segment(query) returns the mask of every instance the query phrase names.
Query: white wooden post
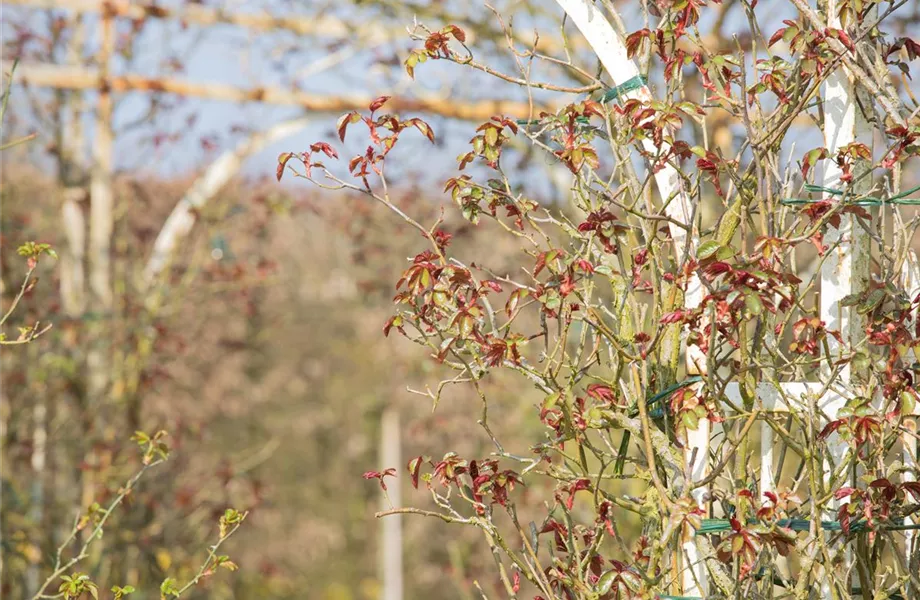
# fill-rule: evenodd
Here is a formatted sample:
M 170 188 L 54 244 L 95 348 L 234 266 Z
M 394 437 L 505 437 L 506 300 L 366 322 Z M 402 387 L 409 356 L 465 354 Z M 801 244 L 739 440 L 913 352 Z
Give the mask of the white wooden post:
M 382 589 L 381 600 L 403 600 L 403 576 L 401 514 L 393 514 L 381 519 L 380 562 Z M 401 438 L 398 411 L 394 408 L 386 408 L 381 419 L 381 444 L 380 448 L 381 472 L 391 467 L 400 470 L 402 464 L 401 453 Z M 389 500 L 392 506 L 383 499 L 383 510 L 401 506 L 401 477 L 389 481 L 388 490 Z
M 864 290 L 869 280 L 869 268 L 871 259 L 870 238 L 861 230 L 855 215 L 841 215 L 840 228 L 827 228 L 824 239 L 827 246 L 837 245 L 824 260 L 821 271 L 820 312 L 828 330 L 839 330 L 845 342 L 853 346 L 863 337 L 861 323 L 853 307 L 844 307 L 839 304 L 843 297 Z M 825 145 L 832 158 L 842 148 L 854 142 L 860 142 L 872 147 L 872 131 L 857 105 L 857 94 L 853 80 L 846 69 L 838 68 L 829 76 L 824 88 L 824 129 Z M 842 170 L 834 160 L 827 160 L 825 164 L 823 183 L 825 188 L 842 189 Z M 847 450 L 847 444 L 835 434 L 829 439 L 828 448 L 835 465 L 839 465 Z M 827 8 L 828 27 L 841 28 L 837 7 L 837 0 L 829 0 Z M 828 408 L 828 419 L 834 420 L 846 399 L 842 398 Z M 842 370 L 839 380 L 844 386 L 851 382 L 852 374 L 848 363 Z M 832 357 L 839 356 L 841 349 L 838 341 L 829 335 L 828 341 Z M 831 598 L 830 577 L 826 577 L 821 591 L 825 598 Z M 825 464 L 825 481 L 829 480 L 833 467 Z M 822 372 L 825 378 L 830 375 L 832 366 L 825 364 Z M 851 553 L 847 550 L 846 564 L 851 564 Z M 836 505 L 847 502 L 845 497 L 837 500 Z M 861 187 L 868 185 L 866 180 Z
M 870 239 L 867 234 L 859 229 L 857 219 L 850 215 L 842 215 L 840 228 L 828 228 L 823 241 L 833 249 L 824 259 L 821 268 L 820 316 L 829 330 L 839 330 L 846 344 L 853 345 L 862 337 L 860 320 L 851 309 L 840 305 L 840 301 L 847 295 L 861 291 L 867 285 L 871 258 Z M 857 108 L 856 91 L 846 71 L 841 68 L 830 75 L 824 88 L 825 145 L 832 157 L 842 147 L 857 141 L 871 147 L 871 130 Z M 772 487 L 773 451 L 773 432 L 765 425 L 762 429 L 761 484 L 763 491 Z M 831 392 L 818 399 L 818 408 L 826 414 L 829 420 L 835 420 L 847 397 Z M 822 384 L 792 383 L 781 384 L 782 392 L 797 400 L 804 394 L 814 394 L 822 388 Z M 825 188 L 842 189 L 841 170 L 835 161 L 827 161 L 823 182 Z M 757 391 L 765 410 L 784 410 L 775 404 L 781 397 L 777 390 L 760 386 Z M 831 437 L 828 447 L 835 466 L 839 465 L 849 447 L 835 435 Z M 836 339 L 828 337 L 832 357 L 840 357 L 844 349 Z M 830 27 L 840 27 L 833 0 L 828 7 Z M 845 387 L 851 381 L 851 370 L 848 364 L 837 379 Z M 831 577 L 825 577 L 820 593 L 823 598 L 833 597 L 830 587 Z M 727 391 L 730 398 L 740 401 L 740 392 L 736 384 L 732 384 Z M 825 364 L 822 369 L 822 376 L 825 380 L 831 376 L 833 369 Z M 808 406 L 794 402 L 793 406 L 786 406 L 785 410 L 804 410 Z M 825 464 L 825 482 L 829 480 L 832 468 L 830 464 Z M 840 196 L 832 196 L 830 200 L 839 200 Z
M 622 84 L 639 76 L 640 72 L 635 62 L 628 58 L 627 50 L 620 36 L 594 4 L 585 0 L 556 0 L 587 40 L 615 84 Z M 674 220 L 684 224 L 692 231 L 694 210 L 687 191 L 683 189 L 678 171 L 672 164 L 666 164 L 654 175 L 667 215 Z M 688 463 L 693 460 L 690 476 L 692 481 L 698 481 L 707 475 L 709 468 L 710 427 L 708 420 L 702 420 L 697 430 L 689 432 L 685 458 Z M 705 596 L 707 592 L 706 570 L 693 539 L 683 544 L 683 555 L 687 565 L 682 571 L 683 592 L 688 595 Z M 688 236 L 686 229 L 670 224 L 670 233 L 675 245 L 675 256 L 682 257 L 687 250 L 693 255 L 699 242 L 695 235 Z M 702 287 L 695 275 L 689 283 L 685 298 L 685 306 L 689 308 L 699 307 L 702 299 Z M 652 96 L 646 85 L 622 94 L 624 99 L 637 98 L 643 101 L 652 101 Z M 649 138 L 642 141 L 645 150 L 654 155 L 668 152 L 668 146 L 657 147 Z M 705 361 L 696 360 L 691 348 L 687 357 L 688 371 L 693 374 Z M 694 497 L 702 508 L 709 491 L 708 486 L 702 486 L 693 491 Z
M 839 244 L 824 261 L 821 273 L 820 313 L 828 329 L 840 331 L 848 343 L 862 338 L 862 327 L 852 308 L 838 306 L 843 297 L 864 288 L 869 279 L 869 268 L 871 257 L 869 236 L 860 231 L 855 216 L 842 214 L 840 228 L 828 228 L 823 239 L 827 245 Z M 857 105 L 857 95 L 853 81 L 845 68 L 839 68 L 829 75 L 824 87 L 824 130 L 825 146 L 832 157 L 842 148 L 854 142 L 860 142 L 872 148 L 872 131 Z M 842 189 L 842 170 L 834 160 L 826 160 L 823 181 L 824 188 Z M 829 0 L 828 5 L 828 27 L 841 28 L 836 8 L 837 0 Z M 827 340 L 833 355 L 840 355 L 839 341 L 831 337 Z M 850 369 L 848 364 L 841 374 L 844 382 L 850 379 Z M 866 190 L 867 181 L 857 185 Z M 826 366 L 824 374 L 828 375 L 830 370 Z
M 910 482 L 917 480 L 916 472 L 918 468 L 917 457 L 918 446 L 917 439 L 917 425 L 916 418 L 912 415 L 904 421 L 905 432 L 902 439 L 903 447 L 902 455 L 903 459 L 903 466 L 908 470 L 904 472 L 903 481 Z M 911 250 L 903 267 L 904 279 L 904 286 L 912 301 L 920 292 L 920 263 L 915 252 Z M 905 557 L 908 567 L 911 568 L 911 551 L 916 532 L 911 530 L 905 530 Z M 916 522 L 914 518 L 908 517 L 904 520 L 906 525 L 910 525 Z

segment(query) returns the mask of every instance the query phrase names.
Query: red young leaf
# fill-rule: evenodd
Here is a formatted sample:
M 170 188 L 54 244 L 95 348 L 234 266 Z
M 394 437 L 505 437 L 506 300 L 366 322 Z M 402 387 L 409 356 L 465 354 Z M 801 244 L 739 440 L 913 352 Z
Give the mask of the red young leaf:
M 820 147 L 810 150 L 803 159 L 801 169 L 803 178 L 807 177 L 809 170 L 816 164 L 818 160 L 825 159 L 829 156 L 826 148 Z
M 612 404 L 616 402 L 616 395 L 614 391 L 610 386 L 603 384 L 590 384 L 587 388 L 587 394 L 591 397 L 603 402 L 607 402 Z
M 428 138 L 430 142 L 434 143 L 436 138 L 432 129 L 428 123 L 418 118 L 413 118 L 406 122 L 406 123 L 411 125 L 415 127 Z
M 787 28 L 781 28 L 776 31 L 770 39 L 768 43 L 768 47 L 770 47 L 776 43 L 781 39 L 782 39 L 785 33 Z
M 910 493 L 914 497 L 915 501 L 920 501 L 920 482 L 903 482 L 900 487 Z
M 481 283 L 494 291 L 498 293 L 502 292 L 502 288 L 499 283 L 493 280 L 485 280 Z
M 336 150 L 332 146 L 327 143 L 323 142 L 316 142 L 310 146 L 311 151 L 316 152 L 322 152 L 331 158 L 338 159 L 338 155 Z
M 336 127 L 339 137 L 341 141 L 344 141 L 347 126 L 352 123 L 355 123 L 361 119 L 360 115 L 355 111 L 347 113 L 338 119 Z
M 839 489 L 834 492 L 834 498 L 838 500 L 848 496 L 852 495 L 856 488 L 848 487 L 844 487 Z
M 647 28 L 635 32 L 626 37 L 627 56 L 630 58 L 634 57 L 643 39 L 647 37 L 651 38 L 651 31 Z
M 466 42 L 466 36 L 464 31 L 459 27 L 455 25 L 448 25 L 442 29 L 442 33 L 448 33 L 452 34 L 455 39 L 462 43 Z
M 384 337 L 388 337 L 390 330 L 395 326 L 399 331 L 403 332 L 402 326 L 403 322 L 403 318 L 399 315 L 395 315 L 388 320 L 383 329 Z
M 418 484 L 420 467 L 422 462 L 422 458 L 423 457 L 419 456 L 409 461 L 408 466 L 408 471 L 410 475 L 412 484 L 414 488 L 418 489 Z
M 390 476 L 392 477 L 396 477 L 396 470 L 393 468 L 386 468 L 383 472 L 373 471 L 368 471 L 363 474 L 364 479 L 378 479 L 380 485 L 383 491 L 387 490 L 386 484 L 384 482 L 384 477 Z
M 373 113 L 384 105 L 392 96 L 380 96 L 374 100 L 370 103 L 369 108 L 370 112 Z
M 827 424 L 819 434 L 819 439 L 824 439 L 826 438 L 846 423 L 846 419 L 838 419 Z
M 836 29 L 826 29 L 825 31 L 826 35 L 837 38 L 850 52 L 856 52 L 855 46 L 852 41 L 848 35 L 844 30 Z
M 279 163 L 276 172 L 276 177 L 279 182 L 282 178 L 287 162 L 295 155 L 291 152 L 286 152 L 279 155 L 278 162 Z
M 670 324 L 682 322 L 685 317 L 687 313 L 682 310 L 678 310 L 664 315 L 661 317 L 660 322 L 662 324 Z

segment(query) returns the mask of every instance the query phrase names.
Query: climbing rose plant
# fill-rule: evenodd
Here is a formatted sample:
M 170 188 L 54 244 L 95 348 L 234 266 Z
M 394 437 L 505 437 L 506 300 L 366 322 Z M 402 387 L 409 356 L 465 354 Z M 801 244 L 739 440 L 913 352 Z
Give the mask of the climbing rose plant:
M 629 58 L 648 65 L 654 97 L 595 94 L 521 119 L 499 114 L 477 127 L 444 190 L 465 220 L 519 242 L 518 267 L 506 272 L 456 254 L 445 218 L 421 224 L 393 201 L 386 168 L 393 148 L 413 131 L 434 142 L 435 134 L 426 121 L 386 113 L 387 96 L 338 120 L 338 137 L 367 135 L 367 149 L 347 162 L 347 175 L 330 167 L 339 155 L 331 140 L 280 156 L 277 174 L 293 173 L 323 188 L 359 193 L 386 207 L 420 234 L 419 247 L 396 284 L 395 309 L 382 332 L 412 339 L 451 374 L 427 394 L 435 404 L 450 385 L 471 386 L 481 401 L 477 421 L 494 444 L 487 456 L 415 457 L 402 469 L 412 486 L 430 494 L 435 510 L 395 507 L 380 514 L 410 512 L 478 528 L 496 558 L 496 596 L 618 600 L 674 596 L 683 592 L 687 542 L 697 547 L 713 598 L 804 598 L 823 585 L 835 597 L 917 597 L 917 545 L 906 522 L 920 507 L 916 465 L 891 459 L 914 434 L 916 348 L 920 342 L 920 295 L 908 288 L 903 274 L 919 219 L 880 199 L 896 197 L 920 150 L 920 120 L 909 88 L 899 93 L 893 81 L 908 82 L 918 42 L 884 31 L 905 2 L 838 1 L 833 16 L 802 3 L 680 1 L 642 2 L 649 26 L 624 36 Z M 826 237 L 852 223 L 875 244 L 871 279 L 842 303 L 859 322 L 859 335 L 834 329 L 821 316 L 816 302 L 821 266 L 839 247 Z M 567 59 L 549 59 L 531 50 L 515 50 L 521 74 L 512 76 L 478 63 L 461 27 L 449 25 L 434 32 L 419 26 L 413 36 L 423 44 L 404 61 L 409 76 L 420 77 L 438 61 L 484 71 L 511 85 L 566 92 L 565 85 L 533 80 L 525 59 L 563 64 L 602 91 L 609 86 Z M 543 395 L 532 416 L 543 426 L 543 437 L 529 449 L 507 449 L 493 433 L 488 406 L 509 400 L 490 397 L 484 383 L 498 369 L 512 372 Z M 826 117 L 820 101 L 829 77 L 842 68 L 861 73 L 855 79 L 865 115 L 875 129 L 875 148 L 859 141 L 837 149 L 792 144 L 797 139 L 818 139 Z M 572 174 L 571 203 L 550 205 L 535 200 L 524 176 L 512 167 L 522 141 Z M 758 390 L 792 380 L 821 382 L 844 398 L 844 407 L 831 419 L 813 396 L 778 413 L 766 409 Z M 689 221 L 677 222 L 654 187 L 654 175 L 675 166 L 680 189 L 694 201 Z M 766 424 L 779 441 L 773 489 L 764 489 L 754 424 Z M 735 4 L 749 27 L 743 43 L 698 30 Z M 843 173 L 837 195 L 811 195 L 817 172 L 834 163 Z M 723 148 L 702 131 L 717 118 L 743 141 Z M 690 435 L 708 422 L 715 433 L 700 455 L 685 453 Z M 538 494 L 542 513 L 523 518 L 522 489 Z M 387 490 L 399 465 L 364 474 Z M 684 301 L 696 279 L 704 290 L 698 307 Z M 740 402 L 726 395 L 728 384 L 738 384 Z M 708 465 L 703 478 L 692 473 L 700 461 Z

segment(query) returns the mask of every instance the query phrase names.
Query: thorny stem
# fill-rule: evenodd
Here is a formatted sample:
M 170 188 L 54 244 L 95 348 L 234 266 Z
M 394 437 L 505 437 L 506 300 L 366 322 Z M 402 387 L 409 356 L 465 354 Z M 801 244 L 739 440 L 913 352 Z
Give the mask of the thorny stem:
M 198 584 L 204 577 L 211 575 L 216 567 L 213 562 L 219 548 L 240 528 L 248 513 L 243 512 L 240 520 L 213 545 L 209 549 L 208 557 L 201 566 L 195 576 L 176 592 L 175 596 L 179 597 L 187 591 Z
M 4 325 L 13 312 L 24 295 L 31 278 L 31 276 L 35 269 L 35 266 L 29 269 L 26 275 L 18 293 L 14 298 L 11 305 L 0 321 L 0 326 Z
M 124 486 L 120 489 L 118 494 L 103 512 L 98 522 L 77 554 L 67 562 L 62 564 L 62 555 L 65 549 L 76 537 L 78 532 L 82 530 L 79 517 L 75 520 L 75 524 L 69 536 L 57 549 L 54 569 L 32 598 L 32 600 L 37 600 L 56 596 L 47 596 L 43 593 L 47 587 L 78 563 L 89 556 L 88 550 L 92 543 L 101 533 L 106 522 L 113 512 L 131 492 L 139 479 L 150 469 L 163 463 L 166 459 L 159 459 L 142 466 L 140 470 L 128 480 Z

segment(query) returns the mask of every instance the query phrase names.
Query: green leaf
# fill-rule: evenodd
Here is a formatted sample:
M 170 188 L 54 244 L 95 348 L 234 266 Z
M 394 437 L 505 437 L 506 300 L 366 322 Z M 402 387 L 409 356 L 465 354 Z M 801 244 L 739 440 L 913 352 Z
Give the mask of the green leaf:
M 131 594 L 135 592 L 135 588 L 131 585 L 127 585 L 123 587 L 115 585 L 110 589 L 114 594 L 114 600 L 120 600 L 125 596 Z
M 546 409 L 554 407 L 557 405 L 561 394 L 560 392 L 556 392 L 545 397 L 541 408 Z
M 914 413 L 916 407 L 916 403 L 915 398 L 913 394 L 905 391 L 901 393 L 900 397 L 901 401 L 901 406 L 900 406 L 902 414 L 909 415 Z
M 750 294 L 745 296 L 745 305 L 747 310 L 751 315 L 756 317 L 762 314 L 763 310 L 763 304 L 761 300 L 756 294 Z
M 472 141 L 473 150 L 478 154 L 482 154 L 484 147 L 484 138 L 481 136 L 476 136 Z
M 602 574 L 597 583 L 596 588 L 597 593 L 602 596 L 608 594 L 611 590 L 616 577 L 616 571 L 610 570 Z
M 861 298 L 861 294 L 850 294 L 843 297 L 839 302 L 840 306 L 846 307 L 851 306 L 858 304 Z
M 699 416 L 693 411 L 689 410 L 683 413 L 682 420 L 687 429 L 692 430 L 697 430 L 699 423 Z
M 405 67 L 408 74 L 410 78 L 414 78 L 414 68 L 418 62 L 418 55 L 413 53 L 407 57 L 405 63 Z
M 459 332 L 461 338 L 468 338 L 471 334 L 473 330 L 474 325 L 474 321 L 472 317 L 468 314 L 461 317 L 459 323 Z
M 220 562 L 220 567 L 224 568 L 231 571 L 235 571 L 239 569 L 238 565 L 232 561 L 228 560 Z
M 876 289 L 871 292 L 865 302 L 857 308 L 857 312 L 860 314 L 866 314 L 870 312 L 880 305 L 884 301 L 886 294 L 884 290 Z
M 485 132 L 485 141 L 488 146 L 494 146 L 498 143 L 498 139 L 499 133 L 498 129 L 494 127 L 488 127 Z
M 723 245 L 720 242 L 715 240 L 709 240 L 701 245 L 698 250 L 697 255 L 700 260 L 705 260 L 715 255 Z
M 735 256 L 735 250 L 728 246 L 723 246 L 716 254 L 716 260 L 726 260 Z
M 177 581 L 173 578 L 167 578 L 161 583 L 160 590 L 161 594 L 161 598 L 166 598 L 167 596 L 171 596 L 178 597 L 179 593 Z
M 742 198 L 739 194 L 739 197 L 731 206 L 728 211 L 723 216 L 719 223 L 716 238 L 719 243 L 723 245 L 728 245 L 731 241 L 741 221 L 742 203 Z

